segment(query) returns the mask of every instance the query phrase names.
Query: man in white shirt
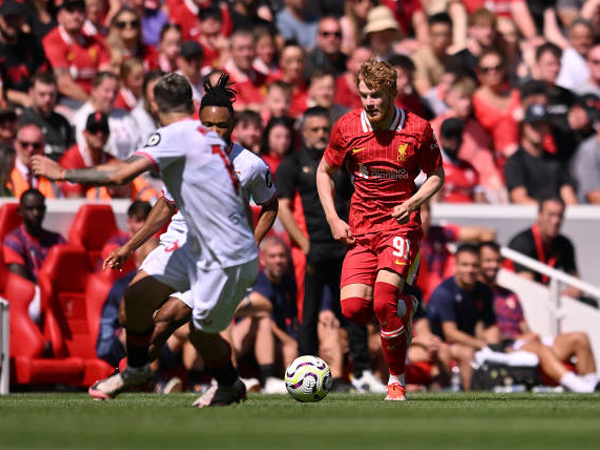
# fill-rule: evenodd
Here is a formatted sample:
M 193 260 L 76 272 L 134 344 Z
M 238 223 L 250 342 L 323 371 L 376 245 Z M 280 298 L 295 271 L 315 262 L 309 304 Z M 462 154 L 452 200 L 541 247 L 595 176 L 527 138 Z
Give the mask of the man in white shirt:
M 224 152 L 226 145 L 217 135 L 191 119 L 193 105 L 191 88 L 183 76 L 173 73 L 164 76 L 155 86 L 153 107 L 163 127 L 151 136 L 144 148 L 125 161 L 86 169 L 66 171 L 47 158 L 37 157 L 32 163 L 35 172 L 55 179 L 98 184 L 124 184 L 147 170 L 157 169 L 189 226 L 188 240 L 180 247 L 175 248 L 167 266 L 144 264 L 125 292 L 128 366 L 124 371 L 96 383 L 88 391 L 93 398 L 110 399 L 124 391 L 141 388 L 151 380 L 148 347 L 154 327 L 153 312 L 174 292 L 192 289 L 193 307 L 190 340 L 204 360 L 218 384 L 193 404 L 198 407 L 227 405 L 245 400 L 246 389 L 231 361 L 230 345 L 218 334 L 228 326 L 239 303 L 256 276 L 258 268 L 258 253 L 253 234 L 246 219 L 244 201 L 231 162 Z

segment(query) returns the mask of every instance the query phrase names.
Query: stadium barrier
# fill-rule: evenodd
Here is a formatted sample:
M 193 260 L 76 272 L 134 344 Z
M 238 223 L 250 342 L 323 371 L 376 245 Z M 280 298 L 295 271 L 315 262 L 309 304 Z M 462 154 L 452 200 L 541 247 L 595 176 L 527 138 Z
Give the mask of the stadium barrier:
M 559 295 L 562 285 L 572 286 L 582 291 L 586 296 L 593 297 L 600 300 L 600 289 L 511 249 L 503 247 L 501 251 L 502 256 L 550 278 L 549 286 L 525 279 L 513 272 L 504 269 L 500 271 L 498 281 L 500 285 L 513 291 L 518 295 L 521 301 L 526 319 L 532 329 L 541 336 L 555 336 L 560 333 L 579 331 L 586 332 L 590 339 L 595 361 L 600 363 L 600 329 L 598 325 L 600 321 L 600 310 L 573 298 Z
M 8 301 L 0 297 L 0 395 L 9 395 L 10 377 L 10 357 L 9 352 L 10 348 L 9 341 L 10 332 L 9 327 L 9 305 Z

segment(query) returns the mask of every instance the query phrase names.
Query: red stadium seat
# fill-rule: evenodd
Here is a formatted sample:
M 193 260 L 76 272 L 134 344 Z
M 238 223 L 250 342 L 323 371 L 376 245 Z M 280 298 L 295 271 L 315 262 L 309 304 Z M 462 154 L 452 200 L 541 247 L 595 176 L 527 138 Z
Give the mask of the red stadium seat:
M 114 368 L 96 357 L 96 342 L 102 306 L 109 292 L 111 285 L 100 277 L 94 274 L 87 254 L 83 249 L 73 246 L 57 246 L 50 251 L 39 275 L 38 281 L 41 291 L 42 310 L 45 317 L 44 330 L 56 355 L 82 358 L 84 363 L 83 386 L 90 385 L 95 381 L 110 375 Z
M 18 212 L 18 203 L 4 203 L 0 208 L 0 244 L 6 234 L 7 234 L 22 223 L 21 215 Z
M 84 248 L 88 254 L 91 267 L 95 269 L 98 263 L 101 251 L 106 242 L 112 237 L 120 232 L 117 226 L 114 214 L 111 206 L 103 204 L 88 204 L 81 206 L 74 219 L 69 230 L 68 241 L 70 244 Z
M 84 364 L 83 360 L 79 358 L 43 358 L 46 348 L 46 341 L 40 330 L 29 317 L 28 308 L 35 291 L 33 283 L 7 271 L 0 251 L 0 295 L 8 300 L 10 304 L 10 357 L 11 371 L 10 380 L 13 385 L 24 384 L 36 384 L 40 385 L 57 384 L 67 384 L 80 387 L 83 378 Z

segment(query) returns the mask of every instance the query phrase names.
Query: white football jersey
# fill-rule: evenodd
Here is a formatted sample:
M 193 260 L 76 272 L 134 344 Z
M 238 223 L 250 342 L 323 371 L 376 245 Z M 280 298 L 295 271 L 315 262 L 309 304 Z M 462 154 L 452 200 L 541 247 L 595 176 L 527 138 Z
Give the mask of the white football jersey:
M 276 191 L 267 165 L 260 157 L 236 143 L 231 146 L 229 156 L 233 164 L 233 168 L 239 180 L 246 199 L 251 199 L 258 204 L 266 203 L 274 196 Z M 188 228 L 183 215 L 179 210 L 172 218 L 167 230 L 160 237 L 160 243 L 168 247 L 176 243 L 181 246 L 185 241 Z M 176 203 L 167 188 L 163 189 L 163 195 L 166 200 L 171 203 Z
M 258 257 L 258 252 L 253 235 L 245 215 L 245 201 L 232 165 L 225 151 L 225 144 L 216 133 L 208 131 L 199 121 L 183 120 L 157 130 L 149 139 L 145 147 L 136 153 L 151 160 L 158 170 L 165 185 L 181 212 L 189 228 L 189 239 L 199 268 L 208 269 L 219 267 L 225 268 L 242 264 Z

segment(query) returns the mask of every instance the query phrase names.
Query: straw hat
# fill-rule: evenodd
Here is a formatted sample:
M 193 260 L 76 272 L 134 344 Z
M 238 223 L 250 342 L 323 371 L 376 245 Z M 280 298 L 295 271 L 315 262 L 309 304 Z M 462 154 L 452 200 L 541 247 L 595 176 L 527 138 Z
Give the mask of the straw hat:
M 378 6 L 371 9 L 368 14 L 366 26 L 365 26 L 363 31 L 365 35 L 374 32 L 382 31 L 390 29 L 399 30 L 399 26 L 398 23 L 394 17 L 392 12 L 387 6 Z

